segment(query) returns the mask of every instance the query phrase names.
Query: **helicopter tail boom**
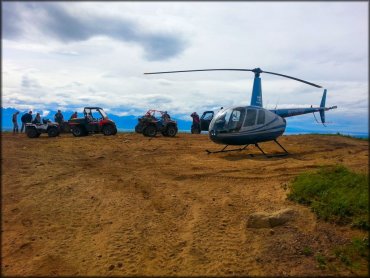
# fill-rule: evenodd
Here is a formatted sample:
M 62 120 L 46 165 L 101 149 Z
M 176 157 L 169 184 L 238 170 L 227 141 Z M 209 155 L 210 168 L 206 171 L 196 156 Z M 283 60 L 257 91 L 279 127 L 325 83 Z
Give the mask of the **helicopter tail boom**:
M 321 100 L 320 107 L 316 107 L 304 108 L 297 108 L 281 109 L 277 109 L 269 110 L 272 112 L 284 118 L 289 117 L 301 115 L 311 113 L 319 112 L 320 114 L 321 119 L 321 123 L 325 124 L 325 111 L 331 110 L 337 108 L 337 106 L 327 107 L 325 107 L 326 97 L 327 90 L 325 89 Z

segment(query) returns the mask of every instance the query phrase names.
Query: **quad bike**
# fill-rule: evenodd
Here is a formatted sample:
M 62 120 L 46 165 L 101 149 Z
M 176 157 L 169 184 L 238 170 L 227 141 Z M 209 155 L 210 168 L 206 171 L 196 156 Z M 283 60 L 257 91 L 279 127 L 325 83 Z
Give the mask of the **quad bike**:
M 84 107 L 84 118 L 74 118 L 69 120 L 68 123 L 72 132 L 75 137 L 86 136 L 90 133 L 102 133 L 107 136 L 111 135 L 115 135 L 117 133 L 117 129 L 116 125 L 114 121 L 110 120 L 105 112 L 102 108 L 98 107 Z
M 159 115 L 160 115 L 161 118 L 164 113 L 164 111 L 154 110 L 148 110 L 144 116 L 138 118 L 138 123 L 135 127 L 135 132 L 138 133 L 143 133 L 143 129 L 145 125 L 144 122 L 148 121 L 149 120 L 154 120 L 157 118 L 154 116 Z
M 170 119 L 170 116 L 166 112 L 154 110 L 149 110 L 143 117 L 139 119 L 139 122 L 135 130 L 142 130 L 142 135 L 150 137 L 156 137 L 157 132 L 161 132 L 163 136 L 170 137 L 174 137 L 178 131 L 177 122 Z M 155 112 L 159 112 L 160 118 L 155 118 Z
M 49 121 L 48 119 L 44 119 L 43 118 L 42 123 L 38 124 L 31 123 L 27 123 L 25 127 L 25 131 L 28 137 L 31 138 L 35 138 L 39 137 L 42 133 L 47 133 L 49 137 L 55 137 L 59 135 L 59 126 L 57 123 Z

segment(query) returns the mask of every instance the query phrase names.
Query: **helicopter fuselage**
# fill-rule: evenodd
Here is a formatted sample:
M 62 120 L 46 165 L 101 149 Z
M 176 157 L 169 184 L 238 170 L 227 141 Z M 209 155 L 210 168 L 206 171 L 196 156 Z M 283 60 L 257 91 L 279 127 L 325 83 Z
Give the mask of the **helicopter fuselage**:
M 219 144 L 232 145 L 241 145 L 254 144 L 274 140 L 283 134 L 286 127 L 286 123 L 285 119 L 270 111 L 261 107 L 253 106 L 247 106 L 243 107 L 237 106 L 239 107 L 232 107 L 221 110 L 215 115 L 210 124 L 209 129 L 209 136 L 212 141 Z

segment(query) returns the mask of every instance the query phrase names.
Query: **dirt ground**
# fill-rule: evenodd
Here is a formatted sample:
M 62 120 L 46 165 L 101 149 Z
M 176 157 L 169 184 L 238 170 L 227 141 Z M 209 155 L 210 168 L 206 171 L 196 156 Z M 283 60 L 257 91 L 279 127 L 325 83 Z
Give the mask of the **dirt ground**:
M 277 276 L 366 275 L 368 271 L 365 259 L 355 270 L 347 268 L 333 257 L 333 249 L 350 242 L 353 237 L 365 237 L 368 233 L 348 227 L 337 226 L 317 219 L 310 209 L 287 200 L 287 185 L 298 173 L 324 165 L 341 163 L 356 171 L 368 173 L 368 142 L 339 136 L 297 135 L 280 137 L 279 142 L 292 154 L 286 157 L 266 158 L 253 146 L 248 148 L 253 157 L 246 152 L 221 153 L 208 155 L 204 149 L 218 150 L 223 146 L 210 142 L 207 135 L 178 134 L 175 138 L 158 137 L 150 139 L 139 134 L 124 133 L 109 137 L 98 135 L 76 138 L 67 133 L 53 139 L 43 135 L 36 139 L 29 139 L 23 134 L 15 136 L 9 133 L 2 133 L 2 246 L 1 271 L 4 276 L 71 276 L 86 275 L 111 276 L 138 275 L 185 276 L 200 275 Z M 255 212 L 273 212 L 285 208 L 292 208 L 298 213 L 297 217 L 281 226 L 258 229 L 246 227 L 248 216 Z M 322 254 L 331 263 L 331 267 L 319 267 L 316 254 Z M 272 153 L 280 150 L 273 142 L 260 144 L 265 151 Z M 304 251 L 313 250 L 311 255 Z

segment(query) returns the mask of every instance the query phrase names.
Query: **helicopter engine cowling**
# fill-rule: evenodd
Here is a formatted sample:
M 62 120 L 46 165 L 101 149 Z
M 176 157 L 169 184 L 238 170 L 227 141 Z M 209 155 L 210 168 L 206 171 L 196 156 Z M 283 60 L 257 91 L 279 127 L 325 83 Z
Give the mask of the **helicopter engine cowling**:
M 276 139 L 284 133 L 286 127 L 286 123 L 285 119 L 274 113 L 261 107 L 251 106 L 245 107 L 233 107 L 221 110 L 213 118 L 209 126 L 209 136 L 212 141 L 219 144 L 234 145 L 240 145 L 255 144 L 261 142 L 270 141 Z

